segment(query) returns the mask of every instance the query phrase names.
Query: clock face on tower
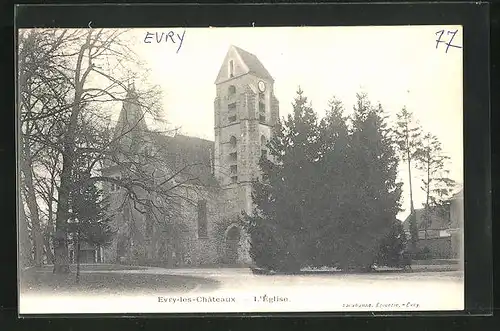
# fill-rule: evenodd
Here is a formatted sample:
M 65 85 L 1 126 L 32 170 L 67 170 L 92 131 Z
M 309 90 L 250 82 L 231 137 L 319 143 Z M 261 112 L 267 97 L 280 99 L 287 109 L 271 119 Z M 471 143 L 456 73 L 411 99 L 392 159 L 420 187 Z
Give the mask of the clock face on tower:
M 260 91 L 260 92 L 264 92 L 266 88 L 265 83 L 263 81 L 259 81 L 258 86 L 258 87 Z

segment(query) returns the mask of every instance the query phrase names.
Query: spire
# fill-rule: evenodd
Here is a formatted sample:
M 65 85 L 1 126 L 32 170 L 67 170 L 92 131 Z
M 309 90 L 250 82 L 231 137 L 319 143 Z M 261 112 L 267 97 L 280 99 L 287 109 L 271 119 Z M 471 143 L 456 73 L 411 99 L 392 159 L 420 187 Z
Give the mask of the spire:
M 136 92 L 135 86 L 135 82 L 133 78 L 131 80 L 129 77 L 127 84 L 127 100 L 132 99 L 138 99 L 138 96 Z
M 135 84 L 133 80 L 127 79 L 127 85 L 126 94 L 115 130 L 115 136 L 132 133 L 143 133 L 149 130 L 148 129 L 144 117 L 144 113 L 140 104 L 139 96 L 135 88 Z
M 133 78 L 132 77 L 132 81 L 129 77 L 128 82 L 128 91 L 133 92 L 135 92 L 135 82 Z

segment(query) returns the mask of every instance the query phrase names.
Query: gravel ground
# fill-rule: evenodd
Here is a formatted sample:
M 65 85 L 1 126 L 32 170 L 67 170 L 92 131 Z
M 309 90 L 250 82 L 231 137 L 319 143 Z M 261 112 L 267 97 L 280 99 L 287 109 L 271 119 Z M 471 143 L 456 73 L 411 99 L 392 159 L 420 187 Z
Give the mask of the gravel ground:
M 52 274 L 52 266 L 46 266 L 40 269 L 32 268 L 21 273 L 20 284 L 20 292 L 27 294 L 62 294 L 77 293 L 100 294 L 141 293 L 139 294 L 156 293 L 160 291 L 166 291 L 170 293 L 180 293 L 202 288 L 209 289 L 214 289 L 218 287 L 218 282 L 214 280 L 184 275 L 152 274 L 146 273 L 139 273 L 146 268 L 109 265 L 81 265 L 80 282 L 76 284 L 76 266 L 71 267 L 72 273 L 66 275 Z M 138 273 L 130 273 L 135 270 Z

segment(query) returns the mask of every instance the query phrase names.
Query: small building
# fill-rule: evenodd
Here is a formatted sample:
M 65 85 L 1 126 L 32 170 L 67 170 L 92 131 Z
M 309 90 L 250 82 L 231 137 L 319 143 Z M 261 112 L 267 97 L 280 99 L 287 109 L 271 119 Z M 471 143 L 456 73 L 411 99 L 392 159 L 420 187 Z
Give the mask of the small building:
M 417 248 L 419 251 L 428 250 L 432 258 L 446 259 L 455 258 L 452 247 L 452 237 L 450 223 L 450 204 L 432 208 L 428 211 L 423 208 L 415 210 L 415 213 L 417 221 L 418 235 Z M 411 238 L 410 223 L 411 215 L 409 215 L 403 223 L 403 227 L 408 238 Z
M 458 258 L 463 264 L 464 256 L 464 214 L 463 193 L 463 189 L 456 194 L 452 197 L 450 204 L 450 226 L 451 242 L 452 254 L 454 258 Z
M 99 248 L 89 244 L 85 243 L 81 243 L 80 246 L 79 262 L 83 264 L 88 263 L 88 264 L 93 263 L 102 263 L 102 255 L 103 247 Z M 68 248 L 69 248 L 69 257 L 71 263 L 77 263 L 77 258 L 76 249 L 75 245 L 70 244 Z

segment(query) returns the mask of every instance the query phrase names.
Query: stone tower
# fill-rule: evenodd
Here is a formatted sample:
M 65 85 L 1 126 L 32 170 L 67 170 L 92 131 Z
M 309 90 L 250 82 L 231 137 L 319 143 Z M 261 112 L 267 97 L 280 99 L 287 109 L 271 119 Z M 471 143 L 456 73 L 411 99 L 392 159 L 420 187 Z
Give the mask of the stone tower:
M 214 104 L 215 128 L 214 173 L 224 191 L 226 215 L 235 215 L 245 211 L 251 214 L 252 206 L 251 194 L 252 190 L 251 181 L 258 176 L 260 172 L 258 162 L 262 154 L 267 155 L 266 145 L 271 135 L 275 124 L 279 117 L 279 106 L 278 101 L 274 94 L 274 80 L 270 74 L 256 56 L 235 46 L 230 46 L 215 82 L 216 88 L 216 96 Z

